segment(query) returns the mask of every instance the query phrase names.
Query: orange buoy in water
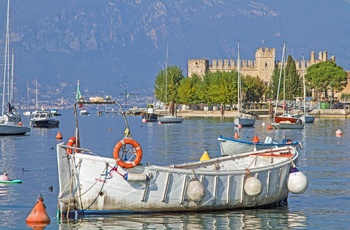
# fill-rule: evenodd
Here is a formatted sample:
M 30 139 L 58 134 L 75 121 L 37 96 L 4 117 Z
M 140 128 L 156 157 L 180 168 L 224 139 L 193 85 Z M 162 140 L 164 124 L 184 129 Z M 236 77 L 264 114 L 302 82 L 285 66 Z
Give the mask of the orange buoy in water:
M 336 136 L 338 137 L 342 136 L 343 133 L 342 132 L 339 128 L 336 132 Z
M 63 138 L 59 130 L 56 136 L 56 139 L 62 139 Z
M 259 143 L 260 142 L 259 138 L 255 135 L 253 138 L 252 142 L 255 143 Z
M 50 223 L 50 219 L 46 211 L 46 208 L 43 202 L 44 200 L 41 194 L 40 194 L 38 198 L 37 202 L 33 208 L 31 212 L 28 216 L 26 220 L 26 223 L 31 225 L 35 225 L 37 224 L 39 225 L 44 224 L 48 224 Z
M 238 132 L 235 132 L 234 137 L 236 139 L 240 138 L 239 137 L 239 136 Z
M 272 128 L 273 128 L 271 124 L 269 124 L 267 128 L 268 130 L 272 130 Z

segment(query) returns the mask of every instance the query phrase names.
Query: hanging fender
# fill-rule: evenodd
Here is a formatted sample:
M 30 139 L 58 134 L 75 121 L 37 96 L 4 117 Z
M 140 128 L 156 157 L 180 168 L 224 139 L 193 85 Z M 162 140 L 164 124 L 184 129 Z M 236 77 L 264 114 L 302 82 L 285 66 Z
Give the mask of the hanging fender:
M 131 138 L 124 138 L 115 145 L 113 153 L 113 156 L 115 160 L 118 165 L 124 168 L 132 168 L 139 164 L 142 158 L 142 149 L 139 143 L 133 139 Z M 122 147 L 127 144 L 132 145 L 136 152 L 136 156 L 134 160 L 132 161 L 123 161 L 119 156 L 119 152 Z

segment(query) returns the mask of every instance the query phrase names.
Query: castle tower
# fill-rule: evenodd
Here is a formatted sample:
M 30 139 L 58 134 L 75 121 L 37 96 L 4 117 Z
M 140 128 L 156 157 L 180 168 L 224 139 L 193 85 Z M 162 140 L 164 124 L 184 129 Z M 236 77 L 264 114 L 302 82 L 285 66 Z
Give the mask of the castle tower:
M 193 74 L 197 74 L 199 76 L 203 76 L 209 69 L 209 61 L 206 59 L 191 59 L 189 60 L 188 61 L 188 75 L 190 78 Z
M 266 48 L 260 48 L 256 51 L 255 58 L 256 59 L 255 64 L 258 71 L 258 75 L 261 80 L 268 84 L 275 68 L 275 48 L 271 48 L 271 49 L 264 47 Z

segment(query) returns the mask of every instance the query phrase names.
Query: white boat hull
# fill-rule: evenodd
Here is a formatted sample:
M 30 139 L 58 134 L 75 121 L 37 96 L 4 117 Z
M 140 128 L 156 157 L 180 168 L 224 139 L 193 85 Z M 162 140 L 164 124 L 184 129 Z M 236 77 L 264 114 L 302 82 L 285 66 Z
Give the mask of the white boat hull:
M 158 117 L 158 122 L 163 123 L 179 123 L 183 122 L 184 119 L 179 117 L 171 116 L 164 116 L 162 117 Z
M 315 119 L 315 117 L 310 115 L 304 115 L 299 118 L 304 122 L 302 123 L 313 123 Z
M 253 142 L 236 139 L 229 138 L 225 138 L 220 136 L 218 139 L 219 147 L 221 155 L 225 156 L 226 155 L 235 155 L 248 152 L 260 150 L 276 148 L 276 147 L 291 146 L 300 146 L 300 143 L 296 141 L 286 140 L 284 141 L 286 142 L 274 143 L 263 143 L 265 142 L 253 143 Z
M 14 123 L 15 122 L 5 122 L 1 124 L 0 125 L 0 135 L 23 135 L 31 131 L 31 129 L 30 127 L 22 126 L 19 125 Z
M 286 123 L 280 122 L 278 123 L 271 123 L 271 126 L 275 128 L 276 129 L 304 129 L 305 124 L 303 122 L 302 124 L 296 123 Z
M 66 154 L 66 146 L 62 143 L 57 145 L 57 152 L 59 187 L 59 208 L 62 215 L 73 214 L 74 210 L 86 214 L 128 213 L 133 212 L 172 212 L 214 210 L 243 208 L 265 206 L 278 204 L 286 200 L 288 196 L 287 182 L 292 164 L 298 158 L 298 153 L 295 148 L 285 148 L 279 151 L 293 152 L 293 156 L 288 157 L 260 156 L 245 154 L 239 157 L 229 156 L 204 161 L 172 166 L 137 166 L 131 169 L 124 169 L 118 166 L 113 158 L 108 158 L 78 153 Z M 262 192 L 256 196 L 248 196 L 243 188 L 246 180 L 246 168 L 249 168 L 251 175 L 258 178 L 262 184 Z M 188 186 L 195 177 L 202 184 L 205 194 L 200 201 L 194 201 L 189 197 Z
M 241 125 L 243 127 L 249 127 L 254 126 L 255 122 L 255 118 L 245 117 L 239 117 L 234 119 L 234 125 L 237 126 Z

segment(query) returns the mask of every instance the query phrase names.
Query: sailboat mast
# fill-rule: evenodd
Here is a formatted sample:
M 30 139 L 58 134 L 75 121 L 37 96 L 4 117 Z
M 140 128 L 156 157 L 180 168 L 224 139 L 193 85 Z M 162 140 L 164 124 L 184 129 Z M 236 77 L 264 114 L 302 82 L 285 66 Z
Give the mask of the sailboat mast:
M 303 67 L 302 69 L 303 79 L 303 97 L 304 95 L 303 102 L 304 112 L 304 116 L 306 116 L 306 87 L 305 72 L 305 63 L 304 56 L 303 54 L 303 59 L 302 63 Z
M 167 87 L 167 75 L 168 61 L 168 45 L 167 43 L 166 58 L 166 62 L 165 77 L 166 84 L 165 95 L 165 102 L 167 105 L 167 90 L 168 92 Z
M 284 43 L 282 55 L 281 68 L 280 73 L 278 86 L 277 91 L 276 103 L 274 117 L 276 117 L 277 112 L 278 104 L 280 89 L 282 74 L 283 69 L 284 65 L 284 61 L 285 53 L 286 45 L 284 41 Z
M 9 41 L 9 26 L 10 8 L 10 0 L 8 0 L 7 11 L 6 27 L 5 42 L 4 58 L 3 77 L 3 88 L 2 107 L 2 114 L 0 115 L 4 116 L 5 106 L 5 101 L 6 83 L 6 79 L 8 67 Z
M 241 63 L 240 62 L 240 54 L 239 39 L 238 41 L 238 46 L 237 44 L 238 50 L 238 61 L 237 65 L 238 79 L 238 113 L 242 112 L 241 111 L 241 84 L 240 67 Z
M 36 81 L 36 111 L 38 111 L 38 92 L 37 83 L 37 79 Z
M 14 103 L 13 99 L 14 101 L 14 49 L 12 49 L 12 53 L 11 66 L 11 77 L 10 84 L 9 103 L 10 101 L 12 105 Z

